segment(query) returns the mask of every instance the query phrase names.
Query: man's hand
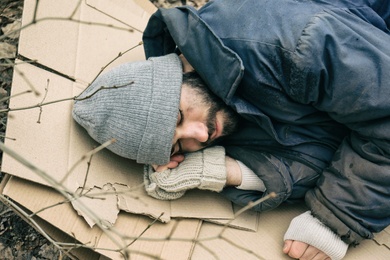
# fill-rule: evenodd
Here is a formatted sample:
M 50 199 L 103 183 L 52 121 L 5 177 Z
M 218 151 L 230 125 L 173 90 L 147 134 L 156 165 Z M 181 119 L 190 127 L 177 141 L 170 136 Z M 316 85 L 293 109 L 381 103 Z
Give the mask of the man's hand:
M 283 252 L 294 258 L 303 260 L 310 259 L 316 260 L 319 259 L 326 259 L 341 260 L 345 255 L 349 245 L 342 241 L 339 235 L 334 232 L 317 218 L 312 215 L 313 214 L 309 210 L 293 218 L 284 236 L 285 245 L 283 249 Z
M 330 260 L 331 258 L 324 253 L 318 249 L 310 245 L 303 242 L 291 240 L 286 240 L 283 248 L 283 252 L 293 258 L 303 260 Z
M 144 170 L 144 178 L 145 188 L 148 194 L 156 198 L 167 200 L 176 199 L 183 195 L 187 190 L 196 188 L 209 190 L 218 192 L 222 190 L 226 183 L 227 175 L 226 171 L 225 150 L 222 146 L 215 146 L 195 152 L 185 154 L 184 159 L 180 156 L 174 156 L 171 158 L 171 162 L 163 166 L 155 166 L 145 165 Z
M 180 163 L 184 161 L 184 155 L 180 154 L 176 154 L 172 156 L 171 155 L 170 161 L 168 164 L 164 165 L 152 165 L 153 169 L 157 172 L 161 172 L 166 170 L 168 169 L 172 169 L 176 168 L 179 164 Z

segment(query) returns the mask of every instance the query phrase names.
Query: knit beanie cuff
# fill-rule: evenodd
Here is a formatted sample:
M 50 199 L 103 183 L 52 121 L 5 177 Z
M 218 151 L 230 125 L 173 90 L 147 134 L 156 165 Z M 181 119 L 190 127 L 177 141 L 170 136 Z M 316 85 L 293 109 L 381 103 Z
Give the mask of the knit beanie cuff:
M 137 162 L 163 165 L 169 162 L 172 146 L 172 142 L 177 122 L 177 118 L 179 111 L 179 107 L 182 79 L 182 65 L 179 57 L 175 54 L 170 54 L 163 57 L 150 58 L 148 61 L 152 62 L 153 74 L 152 83 L 152 93 L 146 126 L 139 147 L 137 157 Z M 153 162 L 150 161 L 153 154 Z

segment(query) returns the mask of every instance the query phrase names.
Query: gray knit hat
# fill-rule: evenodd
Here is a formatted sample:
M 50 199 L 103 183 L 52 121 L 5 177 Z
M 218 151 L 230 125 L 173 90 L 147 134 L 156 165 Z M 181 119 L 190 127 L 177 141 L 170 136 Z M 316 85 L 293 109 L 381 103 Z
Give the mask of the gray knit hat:
M 99 143 L 103 143 L 115 137 L 116 142 L 108 146 L 109 150 L 123 157 L 135 160 L 140 163 L 164 165 L 169 162 L 174 132 L 176 127 L 179 105 L 182 80 L 182 66 L 179 57 L 175 54 L 170 54 L 165 56 L 152 58 L 145 61 L 132 62 L 121 65 L 99 76 L 82 94 L 78 99 L 87 98 L 79 101 L 75 101 L 72 114 L 74 119 L 87 130 L 91 137 Z M 96 91 L 103 86 L 110 88 Z M 111 88 L 115 86 L 119 88 Z

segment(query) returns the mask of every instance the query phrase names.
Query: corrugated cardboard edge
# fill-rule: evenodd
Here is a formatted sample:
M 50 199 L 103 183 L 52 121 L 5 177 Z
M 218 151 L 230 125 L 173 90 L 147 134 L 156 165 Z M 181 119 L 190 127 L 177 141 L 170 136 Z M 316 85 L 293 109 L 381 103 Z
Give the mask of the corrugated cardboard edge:
M 380 245 L 386 246 L 390 250 L 390 226 L 389 226 L 381 232 L 380 233 L 376 233 L 374 237 L 374 240 Z M 389 260 L 390 258 L 390 252 L 389 253 Z

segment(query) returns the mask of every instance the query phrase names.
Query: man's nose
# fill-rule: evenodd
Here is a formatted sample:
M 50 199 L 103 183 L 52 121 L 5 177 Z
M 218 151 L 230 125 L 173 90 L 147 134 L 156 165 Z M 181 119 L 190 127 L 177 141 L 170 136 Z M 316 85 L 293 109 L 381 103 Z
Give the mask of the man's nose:
M 208 130 L 207 126 L 203 123 L 199 122 L 195 122 L 187 124 L 180 129 L 177 129 L 177 139 L 194 139 L 198 141 L 199 142 L 204 142 L 208 141 L 209 137 Z

